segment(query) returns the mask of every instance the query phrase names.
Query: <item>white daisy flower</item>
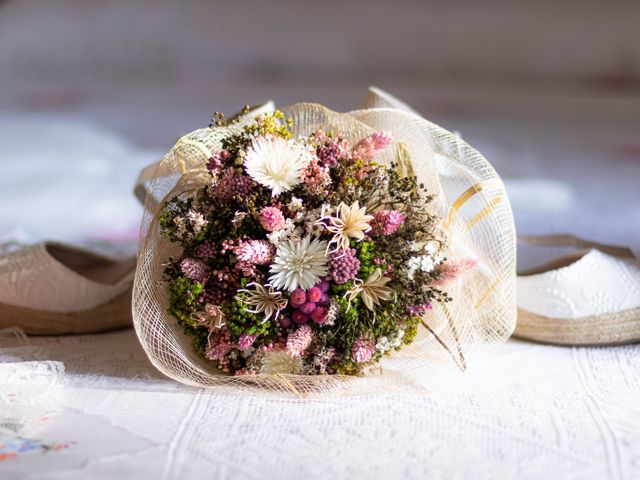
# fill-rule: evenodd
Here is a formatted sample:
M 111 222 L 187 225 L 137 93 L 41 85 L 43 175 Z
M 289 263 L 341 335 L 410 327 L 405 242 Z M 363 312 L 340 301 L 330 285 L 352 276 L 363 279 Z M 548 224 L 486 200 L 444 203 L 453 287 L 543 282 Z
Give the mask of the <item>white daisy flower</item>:
M 274 262 L 270 268 L 271 275 L 269 279 L 272 285 L 277 288 L 292 291 L 299 287 L 305 290 L 310 288 L 328 273 L 328 259 L 326 254 L 327 242 L 308 236 L 299 241 L 287 240 L 279 243 Z
M 302 172 L 309 164 L 312 158 L 310 152 L 302 145 L 292 140 L 287 140 L 280 137 L 269 138 L 257 137 L 247 151 L 244 161 L 244 166 L 249 176 L 258 183 L 271 189 L 273 196 L 278 195 L 292 188 L 302 182 Z

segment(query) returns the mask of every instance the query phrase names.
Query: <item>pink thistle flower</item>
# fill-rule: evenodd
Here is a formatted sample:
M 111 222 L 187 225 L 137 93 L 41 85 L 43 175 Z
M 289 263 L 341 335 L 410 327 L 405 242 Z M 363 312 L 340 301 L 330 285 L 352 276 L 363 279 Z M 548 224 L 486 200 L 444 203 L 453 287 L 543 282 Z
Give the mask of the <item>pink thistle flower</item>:
M 270 263 L 275 253 L 275 248 L 271 243 L 265 240 L 250 240 L 246 241 L 243 241 L 237 246 L 232 249 L 240 261 L 256 265 L 264 265 Z
M 376 132 L 359 141 L 353 148 L 351 152 L 351 157 L 364 160 L 372 160 L 377 154 L 379 152 L 388 146 L 391 142 L 391 136 L 384 132 Z
M 356 249 L 351 248 L 343 252 L 330 252 L 328 265 L 329 269 L 329 275 L 336 284 L 343 284 L 352 279 L 355 278 L 360 268 L 360 262 L 356 255 Z
M 390 235 L 396 232 L 399 227 L 405 222 L 405 216 L 401 213 L 395 210 L 382 210 L 374 213 L 374 228 L 375 232 L 385 235 Z
M 288 335 L 286 342 L 286 352 L 293 358 L 300 358 L 311 344 L 313 339 L 312 330 L 308 325 L 304 325 Z
M 235 173 L 233 168 L 230 167 L 225 169 L 220 178 L 219 182 L 215 191 L 215 195 L 218 200 L 224 201 L 228 201 L 234 198 L 242 198 L 248 195 L 252 189 L 253 183 L 250 177 Z
M 206 264 L 199 260 L 189 257 L 182 260 L 180 264 L 180 268 L 183 274 L 188 278 L 194 281 L 204 284 L 209 276 L 210 273 L 209 268 Z
M 238 348 L 241 350 L 246 350 L 252 346 L 255 341 L 258 335 L 243 334 L 239 336 L 238 344 Z
M 259 219 L 262 226 L 266 231 L 273 232 L 279 230 L 283 227 L 285 223 L 285 219 L 282 213 L 279 208 L 275 207 L 266 207 L 261 210 Z
M 375 340 L 371 337 L 362 336 L 353 343 L 352 349 L 352 360 L 358 363 L 363 363 L 369 361 L 372 357 L 375 350 Z
M 447 262 L 438 268 L 439 277 L 436 281 L 432 282 L 432 286 L 444 286 L 451 283 L 467 273 L 475 269 L 478 265 L 478 261 L 474 259 L 463 259 L 459 261 L 453 261 Z

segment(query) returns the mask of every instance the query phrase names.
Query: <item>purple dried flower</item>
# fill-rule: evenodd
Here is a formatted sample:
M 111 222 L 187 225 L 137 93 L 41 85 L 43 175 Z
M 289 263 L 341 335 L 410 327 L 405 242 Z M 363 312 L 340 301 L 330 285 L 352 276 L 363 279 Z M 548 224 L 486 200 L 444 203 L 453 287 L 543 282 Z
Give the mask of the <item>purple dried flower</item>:
M 352 279 L 355 278 L 360 267 L 360 262 L 356 255 L 356 249 L 351 248 L 343 252 L 331 252 L 328 265 L 329 269 L 329 275 L 336 284 L 343 284 Z
M 253 183 L 250 177 L 249 177 L 235 173 L 234 169 L 230 167 L 224 170 L 222 174 L 216 189 L 215 194 L 218 200 L 227 201 L 233 198 L 242 198 L 246 196 L 250 193 Z

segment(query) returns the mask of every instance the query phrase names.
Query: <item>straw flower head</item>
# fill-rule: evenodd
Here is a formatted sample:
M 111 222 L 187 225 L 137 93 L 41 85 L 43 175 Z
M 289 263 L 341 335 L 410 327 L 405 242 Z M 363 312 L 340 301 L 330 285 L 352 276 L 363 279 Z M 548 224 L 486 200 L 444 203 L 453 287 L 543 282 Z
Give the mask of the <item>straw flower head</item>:
M 328 259 L 326 254 L 327 242 L 308 236 L 298 241 L 290 240 L 279 242 L 274 262 L 270 268 L 271 276 L 269 280 L 276 288 L 294 291 L 299 287 L 306 290 L 318 283 L 322 277 L 328 273 Z
M 360 207 L 358 200 L 349 206 L 343 202 L 338 205 L 335 216 L 328 216 L 324 217 L 319 220 L 333 236 L 329 243 L 336 246 L 335 250 L 346 251 L 349 247 L 349 239 L 353 238 L 359 241 L 363 239 L 366 232 L 371 230 L 370 222 L 374 220 L 374 216 L 366 214 L 366 207 Z M 324 224 L 325 220 L 328 224 Z
M 282 292 L 275 290 L 272 285 L 267 284 L 263 286 L 257 283 L 251 283 L 246 286 L 254 289 L 242 289 L 238 291 L 248 294 L 246 297 L 236 297 L 241 301 L 253 308 L 245 308 L 246 311 L 257 314 L 264 313 L 265 317 L 262 323 L 264 323 L 273 317 L 277 318 L 281 310 L 285 308 L 287 304 L 287 299 L 283 297 Z
M 354 287 L 346 293 L 348 300 L 351 301 L 359 295 L 365 305 L 369 310 L 373 311 L 376 305 L 380 304 L 381 301 L 387 301 L 391 299 L 392 289 L 385 285 L 391 280 L 383 275 L 380 269 L 377 269 L 363 282 L 357 278 L 354 282 Z
M 257 137 L 247 151 L 244 160 L 244 166 L 249 176 L 258 183 L 271 189 L 272 195 L 275 196 L 290 190 L 295 186 L 301 183 L 303 170 L 308 166 L 311 160 L 311 155 L 304 146 L 292 140 L 288 140 L 280 137 Z

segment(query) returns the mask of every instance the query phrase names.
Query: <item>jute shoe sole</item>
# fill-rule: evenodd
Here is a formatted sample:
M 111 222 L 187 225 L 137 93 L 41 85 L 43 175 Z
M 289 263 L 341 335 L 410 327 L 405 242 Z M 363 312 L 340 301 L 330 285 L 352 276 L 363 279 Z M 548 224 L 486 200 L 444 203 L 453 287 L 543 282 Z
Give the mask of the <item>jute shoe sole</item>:
M 110 301 L 88 310 L 65 312 L 55 312 L 38 310 L 0 303 L 0 329 L 17 326 L 29 335 L 82 334 L 96 333 L 128 328 L 132 328 L 131 305 L 131 290 L 116 297 Z
M 559 319 L 540 316 L 518 308 L 518 320 L 513 337 L 547 344 L 581 346 L 602 346 L 628 344 L 637 342 L 640 338 L 640 308 L 636 308 L 619 312 L 592 316 L 575 319 Z

